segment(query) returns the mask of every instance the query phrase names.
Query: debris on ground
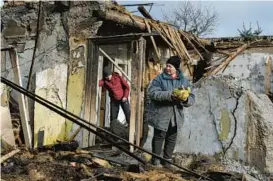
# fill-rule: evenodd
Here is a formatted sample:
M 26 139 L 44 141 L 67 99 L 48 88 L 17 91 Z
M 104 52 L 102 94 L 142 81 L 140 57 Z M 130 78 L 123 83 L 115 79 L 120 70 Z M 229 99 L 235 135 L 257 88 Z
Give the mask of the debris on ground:
M 114 151 L 105 152 L 104 154 L 91 151 L 78 149 L 75 151 L 55 151 L 51 150 L 39 151 L 38 150 L 31 152 L 25 149 L 21 149 L 18 153 L 14 155 L 4 162 L 2 163 L 1 168 L 2 179 L 6 181 L 52 180 L 56 181 L 61 180 L 74 181 L 113 180 L 120 180 L 129 181 L 133 180 L 142 181 L 151 181 L 160 180 L 169 181 L 173 180 L 180 181 L 197 181 L 206 180 L 194 176 L 175 168 L 168 169 L 164 168 L 156 168 L 150 165 L 141 165 L 123 153 L 115 157 L 110 157 L 109 155 L 114 155 Z M 236 172 L 236 170 L 231 168 L 236 168 L 234 163 L 228 162 L 228 160 L 222 161 L 209 156 L 178 154 L 177 152 L 174 156 L 174 162 L 189 169 L 213 180 L 222 181 L 242 181 L 263 180 L 263 177 L 257 171 L 255 175 L 252 169 L 247 169 L 243 170 L 238 169 L 241 173 Z

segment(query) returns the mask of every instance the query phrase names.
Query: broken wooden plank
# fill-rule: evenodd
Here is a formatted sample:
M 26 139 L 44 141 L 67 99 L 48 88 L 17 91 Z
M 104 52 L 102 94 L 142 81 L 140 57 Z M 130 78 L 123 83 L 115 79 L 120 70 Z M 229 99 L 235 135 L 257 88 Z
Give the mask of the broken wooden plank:
M 82 127 L 78 127 L 77 129 L 71 136 L 68 140 L 69 141 L 70 141 L 74 140 L 78 133 L 80 132 L 81 128 Z
M 150 23 L 151 26 L 158 32 L 161 37 L 170 48 L 175 49 L 174 47 L 167 39 L 162 33 L 159 28 L 160 27 L 156 27 L 158 26 L 153 23 Z
M 125 76 L 127 80 L 131 83 L 131 80 L 128 76 L 122 69 L 123 68 L 119 67 L 117 63 L 107 54 L 100 48 L 99 47 L 99 51 L 112 62 L 121 73 Z
M 152 44 L 154 48 L 156 54 L 157 60 L 157 62 L 160 62 L 160 55 L 156 44 L 153 36 L 150 36 L 150 38 L 152 42 Z M 144 21 L 146 26 L 149 33 L 151 33 L 151 30 L 149 24 L 148 25 L 146 18 Z
M 20 114 L 21 121 L 23 132 L 25 143 L 26 147 L 31 148 L 32 148 L 32 137 L 30 124 L 28 108 L 27 109 L 26 99 L 24 95 L 23 94 L 19 94 L 18 98 L 18 102 Z M 20 69 L 19 64 L 18 56 L 17 52 L 15 48 L 13 48 L 9 50 L 9 52 L 10 58 L 13 69 L 14 76 L 15 82 L 18 85 L 22 87 L 22 82 Z
M 209 72 L 207 76 L 213 75 L 218 73 L 218 72 L 229 64 L 233 59 L 247 48 L 248 48 L 249 44 L 247 43 L 237 49 L 237 51 L 231 55 L 226 59 L 224 60 L 222 64 L 221 64 L 216 68 L 210 72 Z
M 124 166 L 128 166 L 132 163 L 127 162 L 123 159 L 115 156 L 109 156 L 109 154 L 103 155 L 103 153 L 99 154 L 101 153 L 92 153 L 92 156 L 97 158 L 98 159 L 102 159 L 111 163 L 119 164 L 119 165 Z
M 264 69 L 266 69 L 265 72 L 265 94 L 269 94 L 271 91 L 271 85 L 270 81 L 271 82 L 272 66 L 272 58 L 269 56 L 267 56 L 265 63 L 266 68 Z
M 1 156 L 1 160 L 0 163 L 3 163 L 4 162 L 19 152 L 21 151 L 19 149 L 15 149 L 17 150 L 14 150 L 7 154 L 3 156 Z
M 197 54 L 199 55 L 202 60 L 204 60 L 203 56 L 201 54 L 197 49 L 194 44 L 193 44 L 189 38 L 183 31 L 179 30 L 179 32 L 189 43 L 194 49 Z
M 99 158 L 92 158 L 92 161 L 97 164 L 105 168 L 112 168 L 112 166 L 107 160 Z

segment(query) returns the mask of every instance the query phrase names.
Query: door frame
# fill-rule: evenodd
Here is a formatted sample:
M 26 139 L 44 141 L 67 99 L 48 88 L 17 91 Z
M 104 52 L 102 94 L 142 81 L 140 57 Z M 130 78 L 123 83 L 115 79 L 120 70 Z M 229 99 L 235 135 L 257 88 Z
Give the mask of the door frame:
M 131 56 L 131 76 L 130 99 L 131 113 L 129 133 L 129 140 L 132 144 L 136 141 L 137 145 L 139 145 L 141 129 L 143 111 L 141 107 L 143 100 L 143 73 L 145 70 L 145 61 L 146 41 L 141 34 L 135 35 L 130 34 L 128 35 L 123 35 L 103 37 L 97 37 L 88 39 L 87 67 L 86 71 L 85 86 L 85 97 L 83 113 L 84 119 L 93 124 L 96 125 L 100 115 L 100 96 L 98 95 L 99 91 L 98 85 L 99 79 L 99 70 L 100 66 L 99 55 L 99 49 L 100 45 L 107 45 L 114 44 L 129 43 L 129 49 Z M 84 129 L 83 132 L 83 147 L 93 146 L 95 143 L 95 135 Z M 129 149 L 133 152 L 133 146 Z

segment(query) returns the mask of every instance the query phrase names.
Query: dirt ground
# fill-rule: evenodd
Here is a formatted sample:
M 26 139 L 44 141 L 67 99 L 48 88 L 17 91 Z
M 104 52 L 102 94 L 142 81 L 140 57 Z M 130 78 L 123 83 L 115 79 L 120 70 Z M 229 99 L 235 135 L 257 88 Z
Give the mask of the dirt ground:
M 180 170 L 174 169 L 155 168 L 150 166 L 140 167 L 137 166 L 137 169 L 133 169 L 129 170 L 129 168 L 95 157 L 92 152 L 82 150 L 70 151 L 57 151 L 57 152 L 50 150 L 38 152 L 30 152 L 26 150 L 21 150 L 21 151 L 6 161 L 1 165 L 1 179 L 7 181 L 82 181 L 105 180 L 145 181 L 154 181 L 158 180 L 165 181 L 197 181 L 206 180 L 185 173 Z M 228 173 L 221 172 L 220 166 L 210 163 L 208 158 L 205 162 L 203 158 L 204 164 L 200 162 L 186 166 L 190 167 L 200 174 L 206 175 L 218 181 L 225 180 L 233 181 L 242 180 L 241 174 L 236 176 Z M 125 160 L 128 158 L 124 157 L 122 158 Z M 214 171 L 211 170 L 214 166 Z

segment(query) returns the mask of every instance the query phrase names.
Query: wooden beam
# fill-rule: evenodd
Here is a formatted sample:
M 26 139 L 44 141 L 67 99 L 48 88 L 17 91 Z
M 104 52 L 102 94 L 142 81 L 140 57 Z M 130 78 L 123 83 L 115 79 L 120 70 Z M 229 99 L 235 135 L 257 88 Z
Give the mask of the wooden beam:
M 135 139 L 136 114 L 137 104 L 137 90 L 135 89 L 131 89 L 130 94 L 130 109 L 131 111 L 129 129 L 129 142 L 134 143 Z M 137 85 L 137 80 L 138 72 L 135 70 L 138 68 L 138 64 L 139 56 L 132 50 L 134 50 L 134 46 L 139 46 L 138 43 L 138 41 L 133 41 L 132 44 L 131 48 L 131 52 L 133 52 L 132 57 L 132 64 L 131 68 L 132 76 L 132 82 L 131 84 Z M 134 147 L 130 146 L 130 152 L 132 152 L 134 151 Z
M 270 81 L 271 82 L 272 66 L 272 58 L 269 56 L 267 56 L 265 64 L 266 65 L 265 76 L 265 94 L 269 94 L 271 91 L 271 85 Z
M 207 76 L 217 74 L 220 70 L 227 66 L 233 59 L 247 48 L 248 48 L 249 44 L 247 43 L 238 48 L 236 52 L 232 54 L 224 60 L 222 64 L 221 64 L 216 68 L 207 74 L 209 75 Z
M 81 128 L 82 127 L 78 127 L 77 129 L 68 140 L 69 142 L 73 141 L 79 132 L 80 132 Z
M 19 94 L 18 98 L 18 102 L 20 114 L 21 122 L 23 131 L 24 139 L 26 147 L 32 149 L 32 134 L 30 125 L 29 114 L 28 110 L 25 96 L 23 94 Z M 13 71 L 14 75 L 15 83 L 23 88 L 22 83 L 20 70 L 18 56 L 17 52 L 15 48 L 9 50 L 9 52 L 12 68 L 13 66 Z
M 90 122 L 94 124 L 95 125 L 97 125 L 98 118 L 97 115 L 97 110 L 98 92 L 98 85 L 99 85 L 98 81 L 99 61 L 99 49 L 98 45 L 93 45 L 93 56 L 91 64 L 91 75 L 92 73 L 91 79 L 91 83 L 90 81 L 91 87 L 91 100 L 90 107 L 91 105 L 90 116 Z M 95 145 L 95 137 L 96 135 L 92 133 L 90 133 L 89 140 L 89 146 L 91 146 Z
M 116 66 L 117 69 L 125 76 L 127 80 L 131 83 L 131 80 L 128 76 L 122 69 L 123 68 L 119 67 L 117 63 L 107 54 L 100 48 L 99 47 L 99 51 L 107 58 L 112 62 L 114 66 Z
M 137 18 L 133 20 L 131 18 L 129 15 L 120 13 L 116 11 L 110 10 L 105 11 L 99 10 L 95 10 L 94 12 L 93 10 L 93 15 L 96 17 L 107 20 L 112 21 L 117 23 L 126 25 L 136 27 L 142 30 L 146 30 L 145 22 L 138 20 L 140 18 Z
M 124 4 L 121 6 L 141 6 L 139 5 L 144 6 L 150 6 L 154 4 L 155 3 L 143 3 L 141 4 Z
M 160 57 L 157 46 L 156 44 L 153 36 L 150 36 L 151 41 L 155 51 L 157 57 L 157 61 L 159 64 L 160 60 Z M 151 30 L 149 25 L 146 19 L 144 21 L 146 26 L 149 33 L 151 33 Z
M 132 42 L 131 51 L 133 52 L 132 57 L 132 84 L 138 86 L 135 86 L 136 88 L 131 89 L 130 100 L 131 109 L 131 113 L 129 129 L 129 142 L 134 143 L 135 139 L 137 140 L 139 136 L 140 132 L 139 127 L 140 129 L 140 125 L 141 111 L 141 94 L 142 74 L 142 65 L 144 62 L 144 55 L 145 41 L 142 37 L 140 40 Z M 131 146 L 130 145 L 130 150 L 132 153 L 135 149 Z M 135 52 L 133 50 L 139 50 Z M 138 139 L 138 143 L 139 145 L 139 141 Z
M 158 26 L 154 24 L 151 24 L 154 29 L 158 32 L 161 37 L 170 48 L 175 49 L 174 47 L 166 38 L 161 32 L 159 28 L 160 27 L 156 27 Z
M 7 154 L 3 156 L 1 156 L 1 160 L 0 163 L 3 163 L 4 162 L 19 152 L 21 151 L 19 149 L 15 149 L 17 150 L 14 150 Z
M 93 43 L 89 41 L 88 44 L 88 53 L 87 64 L 86 75 L 85 86 L 84 109 L 84 119 L 90 122 L 91 122 L 91 84 L 91 80 L 92 74 L 91 70 L 92 66 L 92 61 L 94 58 L 94 53 L 93 51 L 94 45 Z M 89 141 L 90 133 L 87 129 L 83 129 L 82 146 L 83 147 L 88 147 L 89 145 Z
M 145 41 L 143 38 L 139 40 L 139 52 L 138 70 L 137 90 L 137 97 L 138 103 L 137 101 L 136 118 L 136 132 L 135 141 L 137 146 L 141 145 L 140 144 L 141 132 L 142 125 L 141 127 L 142 119 L 142 110 L 141 108 L 143 100 L 142 88 L 143 76 L 143 72 L 145 61 L 145 50 L 146 46 Z
M 142 6 L 138 6 L 138 9 L 141 14 L 146 18 L 151 19 L 153 19 L 149 12 L 145 9 L 145 7 L 141 5 Z

